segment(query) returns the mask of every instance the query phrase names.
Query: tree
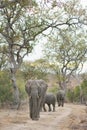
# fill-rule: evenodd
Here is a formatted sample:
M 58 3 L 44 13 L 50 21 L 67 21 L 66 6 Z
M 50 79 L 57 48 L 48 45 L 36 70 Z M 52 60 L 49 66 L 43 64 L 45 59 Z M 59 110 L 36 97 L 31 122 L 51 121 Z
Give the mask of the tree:
M 40 33 L 41 33 L 41 28 L 40 28 L 41 26 L 43 31 L 43 27 L 42 22 L 39 22 L 38 18 L 37 20 L 37 15 L 32 16 L 32 14 L 28 14 L 28 8 L 31 9 L 31 5 L 33 7 L 35 4 L 36 6 L 35 2 L 33 6 L 33 1 L 30 1 L 31 3 L 23 1 L 17 2 L 6 0 L 8 1 L 1 1 L 0 6 L 0 18 L 1 16 L 0 25 L 1 43 L 0 45 L 2 46 L 6 44 L 7 50 L 5 51 L 7 51 L 6 55 L 8 56 L 8 61 L 10 69 L 12 82 L 13 83 L 14 95 L 14 104 L 19 104 L 20 101 L 19 96 L 19 92 L 16 81 L 16 77 L 15 76 L 18 69 L 19 69 L 23 59 L 25 55 L 26 55 L 32 51 L 34 44 L 32 41 L 34 41 L 35 37 Z M 27 8 L 27 4 L 29 5 Z M 36 27 L 36 31 L 35 29 Z
M 75 31 L 74 29 L 72 32 L 72 29 L 62 29 L 64 30 L 60 31 L 60 35 L 58 35 L 58 33 L 52 37 L 53 36 L 49 37 L 49 41 L 50 42 L 46 43 L 45 50 L 45 54 L 46 56 L 44 57 L 48 58 L 49 62 L 51 62 L 53 65 L 53 69 L 55 72 L 58 78 L 58 83 L 61 88 L 66 90 L 67 84 L 69 82 L 70 76 L 76 72 L 76 70 L 81 69 L 81 68 L 83 65 L 83 64 L 86 60 L 87 48 L 86 39 L 85 32 L 84 35 L 80 32 L 78 31 L 80 30 Z M 74 34 L 73 32 L 74 30 Z
M 0 38 L 1 38 L 0 42 L 0 46 L 2 46 L 5 44 L 7 49 L 6 54 L 10 69 L 14 92 L 14 104 L 16 104 L 18 105 L 20 101 L 19 97 L 19 93 L 18 88 L 16 81 L 16 73 L 17 71 L 20 67 L 22 63 L 24 56 L 32 52 L 33 48 L 35 43 L 34 43 L 37 36 L 46 30 L 51 30 L 60 27 L 64 25 L 70 26 L 80 24 L 78 23 L 82 24 L 84 19 L 84 21 L 86 25 L 85 15 L 86 11 L 81 8 L 80 7 L 78 3 L 78 9 L 74 8 L 76 7 L 74 3 L 73 5 L 74 2 L 71 2 L 63 3 L 60 5 L 64 8 L 59 7 L 59 5 L 57 1 L 47 1 L 47 3 L 43 3 L 42 5 L 41 1 L 36 3 L 35 1 L 31 0 L 7 0 L 1 0 L 0 3 Z M 68 9 L 69 6 L 69 11 Z M 63 15 L 64 17 L 61 16 Z

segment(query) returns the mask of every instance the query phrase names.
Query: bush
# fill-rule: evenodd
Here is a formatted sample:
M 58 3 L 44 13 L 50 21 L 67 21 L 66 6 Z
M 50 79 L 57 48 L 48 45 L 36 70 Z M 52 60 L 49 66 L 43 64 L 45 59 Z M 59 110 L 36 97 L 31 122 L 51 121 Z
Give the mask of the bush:
M 80 91 L 79 86 L 77 86 L 73 89 L 68 90 L 67 95 L 68 100 L 71 102 L 80 102 Z
M 20 76 L 20 78 L 18 75 L 17 79 L 17 83 L 19 90 L 20 95 L 20 99 L 24 99 L 27 95 L 25 91 L 25 83 L 24 79 Z
M 84 80 L 81 85 L 82 91 L 83 89 L 83 94 L 86 95 L 87 95 L 87 80 Z
M 76 102 L 80 102 L 80 86 L 76 86 L 74 90 L 74 101 Z
M 69 102 L 73 102 L 74 100 L 74 91 L 70 89 L 67 91 L 67 99 Z
M 12 82 L 10 77 L 10 73 L 7 71 L 0 71 L 0 104 L 3 105 L 4 103 L 8 103 L 8 104 L 13 102 L 13 89 Z M 21 100 L 22 99 L 24 99 L 27 95 L 25 91 L 25 83 L 23 78 L 20 72 L 18 72 L 16 76 L 17 76 L 17 83 L 19 90 Z
M 12 85 L 10 80 L 9 73 L 6 71 L 0 71 L 0 103 L 3 104 L 5 102 L 11 102 L 13 100 L 12 97 Z
M 81 84 L 80 86 L 76 86 L 73 90 L 68 90 L 67 95 L 69 101 L 74 102 L 72 101 L 76 102 L 82 102 L 80 103 L 85 102 L 87 101 L 87 80 L 84 80 Z M 82 100 L 83 101 L 81 101 L 81 100 Z

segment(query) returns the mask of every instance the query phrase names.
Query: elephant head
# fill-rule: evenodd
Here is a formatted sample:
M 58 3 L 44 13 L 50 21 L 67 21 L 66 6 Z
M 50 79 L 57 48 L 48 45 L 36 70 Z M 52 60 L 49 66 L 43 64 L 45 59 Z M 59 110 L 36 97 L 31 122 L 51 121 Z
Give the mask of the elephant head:
M 56 95 L 58 104 L 58 106 L 62 106 L 63 107 L 64 106 L 65 96 L 65 90 L 59 90 Z
M 45 81 L 41 80 L 28 80 L 25 86 L 25 89 L 29 97 L 29 102 L 30 114 L 30 118 L 33 120 L 38 120 L 40 116 L 40 107 L 42 106 L 41 103 L 43 102 L 45 93 L 46 93 L 47 87 L 47 83 L 46 85 Z

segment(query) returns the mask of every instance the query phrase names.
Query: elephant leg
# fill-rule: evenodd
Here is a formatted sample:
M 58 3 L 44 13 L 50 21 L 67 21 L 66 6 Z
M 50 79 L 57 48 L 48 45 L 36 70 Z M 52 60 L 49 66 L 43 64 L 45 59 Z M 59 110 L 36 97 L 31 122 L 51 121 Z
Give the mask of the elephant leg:
M 32 102 L 30 98 L 29 103 L 29 105 L 30 117 L 32 120 Z
M 43 108 L 45 112 L 47 111 L 45 107 L 45 104 L 43 104 Z
M 43 106 L 44 102 L 42 97 L 40 97 L 39 106 L 39 110 L 42 111 Z
M 60 103 L 58 103 L 58 106 L 60 106 Z
M 64 100 L 62 100 L 62 108 L 64 105 Z
M 51 107 L 49 103 L 48 105 L 49 109 L 49 111 L 51 111 Z
M 55 104 L 53 104 L 53 112 L 55 112 Z
M 61 106 L 61 101 L 59 101 L 58 106 Z
M 62 106 L 62 102 L 60 98 L 60 106 Z
M 38 118 L 40 118 L 40 113 L 42 110 L 41 104 L 41 100 L 39 96 L 38 103 Z
M 34 119 L 38 120 L 40 117 L 40 110 L 39 101 L 39 97 L 37 100 L 37 107 L 36 114 L 36 118 Z
M 57 97 L 58 108 L 60 105 L 60 99 L 61 98 Z
M 58 99 L 57 102 L 58 102 L 58 106 L 62 105 L 61 104 L 60 99 Z

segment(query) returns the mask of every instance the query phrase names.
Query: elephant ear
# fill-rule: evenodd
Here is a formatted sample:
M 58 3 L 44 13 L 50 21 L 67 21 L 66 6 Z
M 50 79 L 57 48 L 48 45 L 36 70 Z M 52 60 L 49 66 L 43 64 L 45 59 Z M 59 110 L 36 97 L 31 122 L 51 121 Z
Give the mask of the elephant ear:
M 48 86 L 48 85 L 44 80 L 40 79 L 40 85 L 45 88 L 45 92 L 47 90 Z
M 31 90 L 31 86 L 32 80 L 28 80 L 26 84 L 25 85 L 25 90 L 30 97 Z

